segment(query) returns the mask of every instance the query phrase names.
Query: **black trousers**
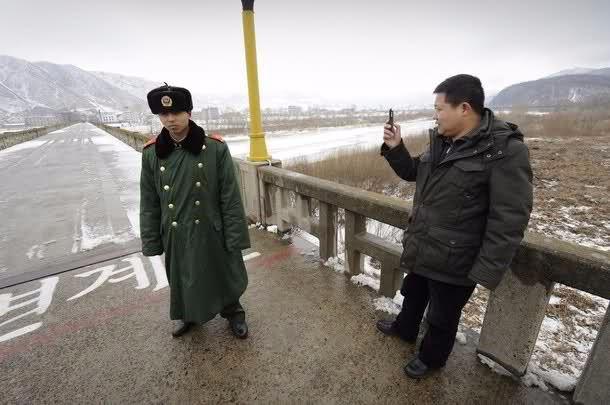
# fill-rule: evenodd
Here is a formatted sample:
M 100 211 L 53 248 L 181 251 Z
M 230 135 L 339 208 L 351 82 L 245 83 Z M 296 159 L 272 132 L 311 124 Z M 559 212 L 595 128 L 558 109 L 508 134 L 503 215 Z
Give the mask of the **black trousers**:
M 435 368 L 444 366 L 453 348 L 463 307 L 465 306 L 473 292 L 475 287 L 460 286 L 436 281 L 410 272 L 404 279 L 401 292 L 404 297 L 402 309 L 394 322 L 403 340 L 415 341 L 418 335 L 423 315 L 428 305 L 428 311 L 426 317 L 428 328 L 421 343 L 418 358 L 429 367 Z
M 228 305 L 222 310 L 220 314 L 223 318 L 227 319 L 231 319 L 238 316 L 239 317 L 240 317 L 245 320 L 245 311 L 239 301 L 236 302 L 236 303 Z

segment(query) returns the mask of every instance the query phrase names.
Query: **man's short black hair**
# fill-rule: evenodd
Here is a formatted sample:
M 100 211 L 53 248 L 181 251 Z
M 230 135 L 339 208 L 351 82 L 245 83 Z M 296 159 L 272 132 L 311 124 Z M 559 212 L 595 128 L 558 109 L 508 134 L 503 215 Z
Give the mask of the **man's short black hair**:
M 445 95 L 446 102 L 455 107 L 461 103 L 467 102 L 477 114 L 482 115 L 484 106 L 484 101 L 485 97 L 483 88 L 480 79 L 474 76 L 466 74 L 460 74 L 448 78 L 438 85 L 433 92 L 435 94 L 444 93 Z

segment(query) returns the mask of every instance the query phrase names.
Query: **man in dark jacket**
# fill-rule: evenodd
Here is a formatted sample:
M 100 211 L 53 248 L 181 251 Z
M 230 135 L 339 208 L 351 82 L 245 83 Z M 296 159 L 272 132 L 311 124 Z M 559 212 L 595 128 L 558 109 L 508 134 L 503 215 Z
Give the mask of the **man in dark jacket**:
M 528 149 L 516 125 L 496 119 L 492 111 L 484 107 L 484 92 L 479 79 L 469 75 L 457 75 L 447 79 L 435 89 L 435 119 L 438 127 L 430 131 L 430 147 L 420 157 L 412 157 L 403 144 L 399 125 L 386 125 L 381 153 L 399 177 L 416 183 L 413 207 L 403 242 L 404 248 L 400 265 L 407 273 L 401 289 L 404 300 L 402 310 L 394 321 L 378 321 L 377 328 L 385 334 L 396 335 L 409 342 L 415 342 L 426 307 L 427 330 L 420 346 L 418 355 L 404 367 L 405 374 L 413 378 L 422 378 L 435 369 L 443 367 L 452 351 L 462 310 L 478 283 L 491 290 L 495 289 L 510 264 L 523 237 L 532 208 L 532 176 Z
M 250 247 L 247 225 L 232 158 L 227 146 L 219 136 L 206 136 L 205 131 L 191 120 L 192 101 L 190 93 L 187 89 L 165 85 L 148 93 L 148 102 L 152 112 L 158 115 L 164 127 L 159 136 L 145 146 L 142 155 L 140 224 L 143 255 L 150 256 L 165 254 L 165 265 L 170 287 L 170 318 L 176 320 L 176 326 L 172 334 L 177 337 L 187 332 L 195 323 L 204 323 L 219 314 L 228 319 L 233 333 L 240 338 L 246 338 L 248 333 L 244 310 L 238 300 L 246 288 L 248 280 L 241 250 Z

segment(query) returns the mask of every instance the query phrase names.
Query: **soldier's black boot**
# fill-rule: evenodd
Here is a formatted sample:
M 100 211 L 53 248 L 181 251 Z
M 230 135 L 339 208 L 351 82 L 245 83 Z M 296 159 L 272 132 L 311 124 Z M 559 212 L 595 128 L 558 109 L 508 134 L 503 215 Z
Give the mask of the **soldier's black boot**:
M 179 337 L 183 335 L 189 331 L 195 324 L 192 322 L 186 322 L 182 320 L 179 320 L 175 321 L 175 326 L 173 331 L 172 332 L 172 336 L 175 337 Z
M 247 338 L 248 334 L 248 327 L 245 318 L 245 313 L 241 312 L 236 314 L 229 319 L 230 326 L 233 333 L 237 338 L 243 339 Z

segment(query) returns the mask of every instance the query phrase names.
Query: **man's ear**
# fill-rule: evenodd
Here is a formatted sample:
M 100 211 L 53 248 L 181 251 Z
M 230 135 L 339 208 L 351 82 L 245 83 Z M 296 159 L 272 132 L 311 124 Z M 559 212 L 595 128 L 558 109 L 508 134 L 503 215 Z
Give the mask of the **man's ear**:
M 461 110 L 462 114 L 467 114 L 471 112 L 473 112 L 473 110 L 470 104 L 466 102 L 462 102 L 464 103 L 461 103 Z

